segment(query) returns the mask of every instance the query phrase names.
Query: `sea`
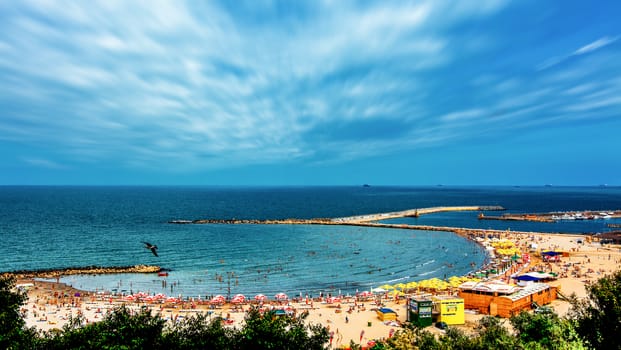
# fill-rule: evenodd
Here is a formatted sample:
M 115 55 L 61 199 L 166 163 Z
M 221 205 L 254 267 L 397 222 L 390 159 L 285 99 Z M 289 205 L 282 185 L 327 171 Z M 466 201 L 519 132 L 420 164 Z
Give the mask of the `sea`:
M 454 233 L 351 226 L 228 224 L 170 224 L 171 220 L 218 219 L 243 219 L 332 218 L 440 206 L 502 206 L 510 213 L 532 213 L 585 210 L 606 211 L 621 209 L 621 187 L 464 187 L 442 186 L 417 187 L 375 186 L 306 187 L 144 186 L 0 186 L 0 272 L 94 266 L 156 265 L 168 270 L 168 277 L 151 274 L 74 275 L 60 278 L 61 282 L 89 291 L 110 291 L 127 294 L 141 292 L 187 297 L 225 296 L 287 293 L 290 297 L 325 294 L 352 294 L 387 284 L 464 275 L 485 264 L 488 257 L 482 247 Z M 619 218 L 549 223 L 487 220 L 477 220 L 478 212 L 449 212 L 389 220 L 385 222 L 542 232 L 590 233 L 611 231 L 609 224 L 621 224 Z M 144 241 L 158 246 L 158 258 L 145 248 Z M 500 215 L 499 211 L 485 215 Z

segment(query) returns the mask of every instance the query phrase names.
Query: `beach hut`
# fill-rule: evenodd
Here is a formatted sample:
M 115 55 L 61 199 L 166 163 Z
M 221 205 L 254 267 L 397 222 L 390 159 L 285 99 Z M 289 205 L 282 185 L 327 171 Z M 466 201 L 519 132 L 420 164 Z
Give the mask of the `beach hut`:
M 395 311 L 389 308 L 378 308 L 376 312 L 378 316 L 378 317 L 382 322 L 387 321 L 393 321 L 397 319 L 397 315 Z
M 464 307 L 467 309 L 475 309 L 484 314 L 488 314 L 492 316 L 498 316 L 507 318 L 518 313 L 522 310 L 532 309 L 534 304 L 545 305 L 556 299 L 556 288 L 544 283 L 532 283 L 524 287 L 520 287 L 506 284 L 498 281 L 492 281 L 490 282 L 466 282 L 459 287 L 459 292 L 458 296 L 464 299 Z
M 465 316 L 464 299 L 452 296 L 433 296 L 432 299 L 434 308 L 434 312 L 437 316 L 437 321 L 446 323 L 448 325 L 461 325 L 465 323 Z
M 524 285 L 530 282 L 536 282 L 556 279 L 556 276 L 552 274 L 547 273 L 535 272 L 530 272 L 521 275 L 513 276 L 511 277 L 514 279 L 521 285 Z
M 407 321 L 412 323 L 419 327 L 426 327 L 432 325 L 432 317 L 433 301 L 426 297 L 416 297 L 414 298 L 410 298 L 407 303 Z

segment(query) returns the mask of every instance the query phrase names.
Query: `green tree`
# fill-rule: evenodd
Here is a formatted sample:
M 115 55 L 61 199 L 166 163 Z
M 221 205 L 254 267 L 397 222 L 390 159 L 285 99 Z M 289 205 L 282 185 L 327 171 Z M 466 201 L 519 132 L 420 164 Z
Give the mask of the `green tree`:
M 27 296 L 25 292 L 15 289 L 15 278 L 10 276 L 0 276 L 0 349 L 28 349 L 34 347 L 37 339 L 37 332 L 33 329 L 26 328 L 25 323 L 20 311 L 20 307 L 27 301 Z
M 126 306 L 121 306 L 105 316 L 102 321 L 83 325 L 83 319 L 79 317 L 74 319 L 58 333 L 48 333 L 49 338 L 44 347 L 48 349 L 157 349 L 162 348 L 162 337 L 165 321 L 158 317 L 151 315 L 150 310 L 142 310 L 134 314 Z
M 553 312 L 539 313 L 530 313 L 524 311 L 510 319 L 512 325 L 522 346 L 526 349 L 551 349 L 555 350 L 568 349 L 584 349 L 583 343 L 577 334 L 570 320 L 559 318 L 557 314 Z
M 324 327 L 320 325 L 307 325 L 305 321 L 307 314 L 302 314 L 297 317 L 283 316 L 279 316 L 271 311 L 261 314 L 258 308 L 251 308 L 246 317 L 244 326 L 238 334 L 234 348 L 242 350 L 249 349 L 306 349 L 310 350 L 317 349 L 325 349 L 329 340 L 328 330 Z
M 481 318 L 477 327 L 479 334 L 476 345 L 472 348 L 478 349 L 501 350 L 505 349 L 509 350 L 520 349 L 520 344 L 516 337 L 513 336 L 501 322 L 499 318 L 488 316 Z
M 466 350 L 473 349 L 478 349 L 479 342 L 478 341 L 480 337 L 472 337 L 467 335 L 466 333 L 459 329 L 454 327 L 448 327 L 445 335 L 440 338 L 441 349 L 447 349 L 445 350 L 454 349 Z
M 587 287 L 588 298 L 584 300 L 579 300 L 574 296 L 572 300 L 572 308 L 570 315 L 574 321 L 578 334 L 583 337 L 588 346 L 598 349 L 621 349 L 621 269 L 610 276 L 603 277 L 593 284 Z
M 204 313 L 199 313 L 183 320 L 175 323 L 164 333 L 163 347 L 167 349 L 179 349 L 183 350 L 190 349 L 224 349 L 231 348 L 235 340 L 236 330 L 223 327 L 221 317 L 212 318 Z

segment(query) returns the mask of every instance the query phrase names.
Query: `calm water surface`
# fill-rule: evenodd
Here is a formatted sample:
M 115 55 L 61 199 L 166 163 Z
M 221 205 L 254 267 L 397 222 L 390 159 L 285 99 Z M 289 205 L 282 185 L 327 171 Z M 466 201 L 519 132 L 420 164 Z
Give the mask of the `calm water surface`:
M 166 223 L 173 219 L 219 218 L 260 219 L 338 217 L 437 206 L 470 205 L 500 205 L 515 213 L 581 210 L 602 210 L 621 209 L 621 189 L 616 187 L 566 188 L 460 187 L 70 187 L 31 187 L 9 186 L 0 188 L 0 271 L 87 266 L 120 266 L 140 264 L 158 265 L 171 270 L 167 278 L 146 274 L 68 277 L 63 280 L 84 289 L 138 290 L 188 296 L 230 293 L 263 293 L 269 295 L 282 291 L 291 294 L 365 290 L 385 283 L 464 274 L 472 270 L 471 264 L 480 265 L 485 261 L 484 252 L 475 244 L 450 233 L 334 226 L 266 225 L 174 225 Z M 607 224 L 619 220 L 599 220 L 550 224 L 522 222 L 478 221 L 475 213 L 436 213 L 418 218 L 395 219 L 391 221 L 417 224 L 555 232 L 599 232 L 608 230 Z M 143 247 L 142 240 L 159 245 L 160 258 L 155 257 Z

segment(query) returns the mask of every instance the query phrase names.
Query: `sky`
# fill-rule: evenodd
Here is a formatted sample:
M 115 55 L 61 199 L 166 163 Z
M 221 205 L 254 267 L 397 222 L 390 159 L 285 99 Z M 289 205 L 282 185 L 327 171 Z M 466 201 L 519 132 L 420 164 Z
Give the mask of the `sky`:
M 165 1 L 20 1 L 0 1 L 0 185 L 361 185 L 621 185 L 621 1 L 528 0 L 426 1 Z

